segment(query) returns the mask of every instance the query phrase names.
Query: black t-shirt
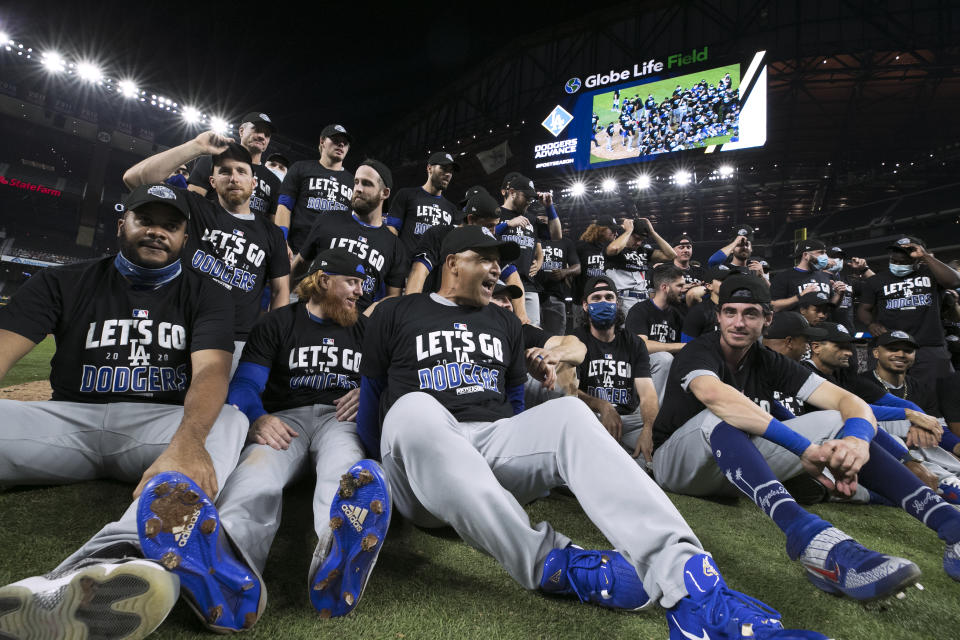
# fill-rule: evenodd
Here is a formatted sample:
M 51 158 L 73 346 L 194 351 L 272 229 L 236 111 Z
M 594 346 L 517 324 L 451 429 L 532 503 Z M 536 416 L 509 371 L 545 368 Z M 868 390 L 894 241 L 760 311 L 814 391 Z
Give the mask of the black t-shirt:
M 293 200 L 288 242 L 294 253 L 300 252 L 303 243 L 319 215 L 331 212 L 350 211 L 353 191 L 354 175 L 344 169 L 336 171 L 325 168 L 317 161 L 302 160 L 293 163 L 285 176 L 279 194 Z
M 940 407 L 943 418 L 949 423 L 956 422 L 960 422 L 960 370 L 948 376 L 940 379 L 937 384 L 937 393 Z
M 317 220 L 302 246 L 300 254 L 307 264 L 311 263 L 319 252 L 330 248 L 339 247 L 357 256 L 366 263 L 367 273 L 363 286 L 363 294 L 357 303 L 361 312 L 371 304 L 385 295 L 385 287 L 402 287 L 406 276 L 406 258 L 399 240 L 385 225 L 374 227 L 361 222 L 353 213 L 342 212 L 325 215 Z
M 832 317 L 833 321 L 843 325 L 849 330 L 853 331 L 855 327 L 854 320 L 854 303 L 855 297 L 859 292 L 858 290 L 860 278 L 852 275 L 840 274 L 831 274 L 831 280 L 844 282 L 847 286 L 846 291 L 842 294 L 839 302 L 833 311 Z
M 51 361 L 52 400 L 89 403 L 140 402 L 182 404 L 191 378 L 191 352 L 213 348 L 233 352 L 233 304 L 222 288 L 186 269 L 171 282 L 155 290 L 134 289 L 114 266 L 115 256 L 97 260 L 41 270 L 22 286 L 7 306 L 0 308 L 0 327 L 39 344 L 49 333 L 54 335 L 57 349 Z
M 522 324 L 522 330 L 523 344 L 524 350 L 532 348 L 544 348 L 545 344 L 549 340 L 550 336 L 547 332 L 531 324 Z
M 662 406 L 654 426 L 654 445 L 658 446 L 667 440 L 669 436 L 706 407 L 688 387 L 697 372 L 710 372 L 702 375 L 713 375 L 740 392 L 769 413 L 777 390 L 783 396 L 795 396 L 804 402 L 823 380 L 799 364 L 758 343 L 751 347 L 737 370 L 733 370 L 726 362 L 721 349 L 720 332 L 713 332 L 688 343 L 675 357 L 669 374 Z
M 546 273 L 580 264 L 580 259 L 570 239 L 562 238 L 558 240 L 540 240 L 544 257 L 542 268 L 536 279 L 544 293 L 562 300 L 571 295 L 570 287 L 566 279 L 558 281 L 547 279 Z
M 775 274 L 772 279 L 770 287 L 771 299 L 776 300 L 798 296 L 807 284 L 813 283 L 818 285 L 820 293 L 825 294 L 824 303 L 828 302 L 833 295 L 830 276 L 825 271 L 807 271 L 794 268 Z M 795 304 L 781 310 L 796 310 L 799 305 Z
M 429 265 L 430 271 L 424 282 L 422 291 L 428 293 L 438 291 L 441 283 L 441 274 L 444 257 L 441 251 L 443 241 L 447 235 L 454 227 L 447 225 L 439 225 L 429 228 L 421 237 L 411 257 L 415 260 L 422 260 Z
M 434 196 L 428 193 L 421 187 L 401 188 L 391 200 L 389 217 L 400 219 L 399 236 L 407 254 L 412 255 L 424 233 L 431 228 L 441 225 L 449 226 L 455 224 L 461 216 L 456 206 L 442 195 Z
M 937 417 L 943 417 L 943 413 L 940 399 L 945 397 L 941 395 L 938 399 L 938 390 L 942 389 L 946 390 L 947 386 L 941 386 L 939 380 L 935 387 L 921 381 L 908 373 L 905 380 L 905 386 L 897 387 L 888 387 L 875 376 L 873 371 L 868 371 L 857 376 L 863 385 L 872 385 L 875 389 L 876 398 L 878 399 L 887 393 L 912 402 L 919 406 L 925 414 Z
M 606 266 L 607 270 L 620 270 L 640 273 L 644 274 L 645 279 L 648 268 L 648 264 L 653 253 L 656 249 L 650 242 L 645 241 L 633 248 L 626 248 L 619 253 L 606 256 Z
M 704 280 L 704 268 L 699 264 L 690 263 L 686 269 L 679 268 L 684 279 L 684 284 L 701 284 Z
M 592 277 L 606 276 L 606 258 L 605 249 L 606 245 L 602 243 L 592 243 L 581 240 L 576 243 L 576 249 L 581 266 L 581 272 L 576 282 L 575 301 L 579 304 L 583 287 L 588 279 Z
M 614 341 L 604 342 L 594 337 L 587 328 L 580 327 L 572 334 L 587 346 L 586 356 L 577 369 L 580 390 L 589 395 L 606 400 L 612 404 L 620 415 L 633 413 L 639 405 L 634 378 L 650 378 L 649 354 L 642 340 L 622 329 L 615 330 Z
M 682 327 L 682 333 L 693 338 L 695 338 L 718 330 L 717 315 L 717 305 L 714 304 L 708 292 L 701 300 L 701 301 L 689 309 L 684 319 Z
M 631 333 L 637 335 L 646 335 L 649 340 L 664 343 L 675 343 L 680 342 L 680 335 L 683 321 L 680 315 L 674 307 L 668 305 L 665 309 L 660 309 L 650 298 L 634 305 L 627 314 L 624 327 Z
M 847 368 L 839 369 L 828 375 L 817 368 L 811 360 L 805 359 L 799 363 L 810 371 L 822 377 L 826 380 L 857 396 L 869 404 L 873 404 L 885 394 L 884 390 L 873 381 L 866 379 L 862 376 L 857 374 L 855 369 Z M 817 408 L 807 405 L 801 400 L 785 396 L 781 402 L 797 416 L 819 410 Z
M 256 182 L 250 201 L 251 212 L 271 219 L 275 214 L 281 187 L 281 182 L 273 172 L 261 164 L 252 166 Z M 218 197 L 210 182 L 213 168 L 211 156 L 201 156 L 195 163 L 187 183 L 207 189 L 206 197 L 208 200 L 217 201 Z
M 922 346 L 942 346 L 946 340 L 940 318 L 943 289 L 926 267 L 922 266 L 917 271 L 905 277 L 894 276 L 889 270 L 881 272 L 862 282 L 861 302 L 873 305 L 876 321 L 890 330 L 900 330 L 909 333 Z
M 261 215 L 246 221 L 231 214 L 221 207 L 219 202 L 212 202 L 193 192 L 185 192 L 192 216 L 188 222 L 188 240 L 182 256 L 184 266 L 208 277 L 231 293 L 236 309 L 234 316 L 234 335 L 236 340 L 244 340 L 260 313 L 261 293 L 270 279 L 286 276 L 291 271 L 283 237 L 278 227 Z
M 539 287 L 529 276 L 529 272 L 535 258 L 537 240 L 533 225 L 535 221 L 530 220 L 530 226 L 507 227 L 498 237 L 499 240 L 513 242 L 519 245 L 521 249 L 520 255 L 514 262 L 524 286 L 525 292 L 540 291 Z M 505 222 L 520 215 L 501 206 L 501 222 Z
M 329 405 L 352 389 L 358 388 L 360 379 L 361 348 L 366 317 L 361 314 L 354 325 L 345 327 L 329 321 L 319 322 L 309 316 L 304 301 L 274 310 L 260 318 L 251 331 L 241 357 L 241 362 L 249 362 L 269 368 L 270 372 L 262 397 L 264 409 L 272 413 L 288 409 L 319 404 Z
M 434 397 L 460 421 L 493 421 L 513 416 L 513 409 L 506 394 L 508 389 L 522 385 L 527 380 L 521 325 L 515 315 L 495 305 L 472 307 L 447 304 L 434 298 L 435 294 L 420 293 L 384 300 L 372 315 L 364 340 L 361 374 L 371 378 L 387 378 L 387 387 L 381 400 L 381 416 L 385 414 L 397 399 L 408 393 L 422 391 Z

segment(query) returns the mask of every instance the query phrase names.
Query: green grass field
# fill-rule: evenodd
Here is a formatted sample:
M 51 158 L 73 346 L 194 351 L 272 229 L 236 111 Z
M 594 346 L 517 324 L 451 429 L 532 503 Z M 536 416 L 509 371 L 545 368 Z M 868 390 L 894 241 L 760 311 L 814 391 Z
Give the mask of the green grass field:
M 286 493 L 281 531 L 274 545 L 264 578 L 270 594 L 265 616 L 245 638 L 361 638 L 366 639 L 465 638 L 487 639 L 622 638 L 661 639 L 667 637 L 663 612 L 657 608 L 638 614 L 619 613 L 523 590 L 489 557 L 463 544 L 450 530 L 423 531 L 396 517 L 359 609 L 342 620 L 320 620 L 309 605 L 306 576 L 314 543 L 309 482 L 299 482 Z M 908 589 L 905 599 L 863 604 L 823 594 L 807 582 L 800 567 L 786 558 L 783 534 L 749 501 L 713 501 L 670 495 L 708 550 L 712 551 L 729 584 L 778 608 L 789 626 L 809 627 L 845 640 L 948 639 L 960 636 L 960 585 L 947 578 L 941 567 L 943 545 L 933 533 L 898 509 L 824 504 L 811 509 L 866 544 L 885 552 L 909 557 L 921 566 L 924 590 Z M 0 585 L 50 570 L 129 504 L 132 487 L 106 480 L 61 487 L 0 489 Z M 556 494 L 526 507 L 532 522 L 547 520 L 582 546 L 600 548 L 608 545 L 572 497 Z M 210 637 L 186 607 L 179 604 L 154 638 Z M 45 344 L 17 367 L 3 384 L 34 379 L 53 351 Z M 610 478 L 611 491 L 629 490 Z
M 55 350 L 55 343 L 53 338 L 49 336 L 38 345 L 14 367 L 10 371 L 0 384 L 0 386 L 6 386 L 48 379 L 50 369 L 50 362 Z

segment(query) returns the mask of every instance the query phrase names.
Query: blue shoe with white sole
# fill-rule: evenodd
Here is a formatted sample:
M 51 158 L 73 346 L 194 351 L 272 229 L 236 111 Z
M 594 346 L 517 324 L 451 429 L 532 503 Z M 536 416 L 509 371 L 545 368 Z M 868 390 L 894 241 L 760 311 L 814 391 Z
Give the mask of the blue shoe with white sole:
M 371 460 L 361 460 L 342 476 L 340 486 L 330 508 L 330 525 L 333 535 L 331 547 L 311 580 L 310 601 L 323 618 L 344 616 L 356 607 L 363 593 L 384 542 L 389 526 L 392 510 L 389 484 L 380 465 Z
M 138 531 L 143 554 L 179 576 L 182 595 L 210 629 L 219 632 L 242 631 L 253 626 L 262 612 L 265 589 L 255 572 L 235 554 L 222 529 L 218 513 L 213 503 L 198 485 L 185 475 L 177 472 L 162 472 L 148 482 L 139 500 L 137 511 Z
M 586 550 L 572 545 L 567 547 L 550 551 L 544 562 L 540 588 L 547 593 L 562 595 L 576 595 L 581 602 L 594 604 L 608 608 L 632 611 L 639 611 L 651 602 L 643 587 L 643 583 L 635 568 L 619 552 L 611 550 Z

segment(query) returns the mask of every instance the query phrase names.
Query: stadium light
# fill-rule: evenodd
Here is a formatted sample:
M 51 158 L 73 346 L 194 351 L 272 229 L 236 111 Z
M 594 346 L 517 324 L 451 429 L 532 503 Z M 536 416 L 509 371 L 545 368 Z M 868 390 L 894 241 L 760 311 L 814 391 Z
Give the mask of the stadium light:
M 690 184 L 692 179 L 692 175 L 690 172 L 683 170 L 679 170 L 673 174 L 673 178 L 676 185 L 681 186 L 685 186 Z
M 731 177 L 734 173 L 734 166 L 724 164 L 719 167 L 719 175 L 723 178 L 727 178 Z
M 586 191 L 586 187 L 584 183 L 579 181 L 574 183 L 571 187 L 571 195 L 576 196 L 582 196 Z
M 638 189 L 648 189 L 651 185 L 651 179 L 649 175 L 645 174 L 640 174 L 636 180 L 636 184 Z
M 210 126 L 211 130 L 218 134 L 222 135 L 226 133 L 228 128 L 227 122 L 221 118 L 217 117 L 210 118 Z
M 66 65 L 64 58 L 60 54 L 51 51 L 43 54 L 41 62 L 48 71 L 56 73 L 65 71 Z
M 122 80 L 117 84 L 120 94 L 127 98 L 135 98 L 139 96 L 139 90 L 135 83 L 129 80 Z
M 616 182 L 613 178 L 608 178 L 603 180 L 602 184 L 602 188 L 604 192 L 611 192 L 615 190 L 617 186 Z
M 192 107 L 184 107 L 182 112 L 182 116 L 185 122 L 189 124 L 194 124 L 199 122 L 201 116 L 200 112 L 196 109 Z
M 2 31 L 0 31 L 0 44 L 6 44 L 10 41 L 9 36 L 6 32 Z
M 77 74 L 82 80 L 93 83 L 99 83 L 103 78 L 103 73 L 97 66 L 89 62 L 80 62 L 77 66 Z

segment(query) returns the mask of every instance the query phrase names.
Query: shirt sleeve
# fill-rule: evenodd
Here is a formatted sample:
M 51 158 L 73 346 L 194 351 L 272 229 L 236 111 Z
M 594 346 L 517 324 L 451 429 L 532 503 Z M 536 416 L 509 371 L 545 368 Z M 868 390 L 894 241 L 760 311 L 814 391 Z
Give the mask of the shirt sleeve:
M 300 247 L 300 255 L 308 266 L 311 263 L 318 253 L 317 247 L 323 232 L 321 221 L 325 220 L 325 216 L 317 216 L 305 240 Z
M 271 223 L 268 226 L 268 233 L 270 234 L 271 248 L 271 252 L 268 269 L 268 277 L 272 279 L 287 276 L 290 272 L 290 262 L 287 255 L 286 243 L 279 228 Z
M 548 336 L 545 331 L 531 324 L 524 324 L 521 328 L 523 339 L 523 349 L 538 348 L 542 348 L 545 346 Z
M 628 331 L 633 335 L 649 335 L 649 322 L 647 316 L 644 301 L 636 304 L 631 308 L 626 317 L 624 327 Z
M 248 362 L 269 368 L 273 366 L 274 360 L 281 343 L 278 327 L 279 314 L 269 313 L 260 318 L 252 327 L 249 334 L 241 356 L 241 362 Z
M 683 390 L 689 392 L 689 385 L 696 378 L 706 375 L 721 379 L 719 375 L 721 364 L 717 356 L 706 349 L 687 346 L 676 356 L 672 366 L 676 368 Z
M 289 169 L 285 175 L 279 191 L 279 196 L 283 196 L 289 198 L 295 203 L 299 196 L 300 180 L 300 174 L 301 162 L 295 162 Z
M 195 162 L 194 166 L 190 172 L 189 184 L 203 188 L 209 191 L 213 188 L 210 183 L 210 178 L 212 174 L 212 157 L 208 155 L 199 157 Z
M 194 316 L 191 333 L 190 348 L 191 352 L 207 349 L 218 349 L 233 352 L 234 348 L 233 340 L 234 306 L 230 293 L 209 279 L 203 277 L 196 302 L 197 310 Z
M 383 217 L 391 219 L 392 224 L 389 226 L 395 226 L 398 231 L 402 230 L 405 219 L 409 190 L 403 189 L 397 193 L 393 202 L 391 203 L 389 212 Z
M 507 322 L 508 330 L 510 335 L 513 358 L 509 363 L 506 375 L 505 391 L 518 385 L 522 386 L 527 379 L 527 375 L 524 345 L 522 333 L 522 326 L 518 318 L 511 314 L 504 313 Z
M 395 248 L 393 258 L 390 269 L 384 280 L 387 286 L 402 288 L 409 270 L 409 263 L 403 243 L 396 239 L 395 242 Z
M 632 343 L 631 356 L 631 364 L 632 374 L 634 378 L 651 378 L 651 370 L 648 350 L 643 340 L 633 335 L 628 335 L 629 343 Z
M 402 298 L 389 298 L 379 303 L 376 309 L 368 321 L 365 328 L 360 369 L 361 375 L 373 379 L 386 378 L 392 357 L 393 329 L 396 306 Z
M 777 300 L 789 298 L 796 294 L 789 290 L 789 284 L 787 281 L 786 272 L 776 274 L 772 280 L 770 288 L 770 295 L 773 300 Z
M 58 280 L 50 271 L 58 267 L 48 267 L 36 273 L 23 284 L 6 306 L 0 308 L 0 328 L 20 335 L 36 343 L 40 343 L 47 335 L 55 332 L 63 313 L 63 300 Z
M 565 254 L 567 257 L 569 266 L 581 265 L 581 263 L 579 255 L 573 243 L 570 239 L 566 238 L 566 250 Z
M 806 402 L 811 394 L 826 380 L 802 365 L 770 349 L 763 348 L 761 352 L 764 362 L 764 375 L 769 377 L 772 383 L 772 388 L 787 396 L 792 396 Z

